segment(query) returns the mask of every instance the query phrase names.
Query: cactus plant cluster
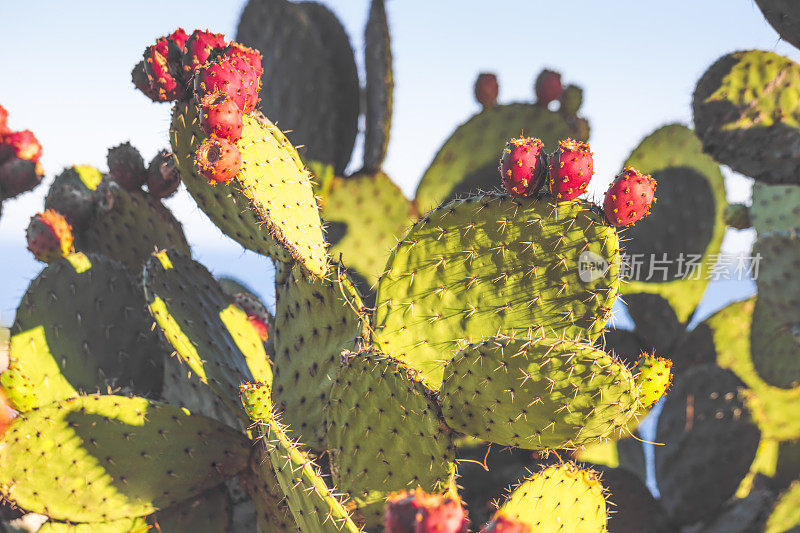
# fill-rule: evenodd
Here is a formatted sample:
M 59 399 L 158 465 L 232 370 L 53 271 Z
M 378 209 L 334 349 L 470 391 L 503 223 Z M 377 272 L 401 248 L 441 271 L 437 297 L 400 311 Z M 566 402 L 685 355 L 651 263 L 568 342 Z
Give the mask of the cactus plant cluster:
M 42 152 L 42 146 L 30 130 L 15 131 L 9 128 L 8 123 L 9 112 L 0 104 L 0 215 L 2 211 L 2 205 L 4 201 L 13 198 L 38 186 L 42 180 L 44 172 L 40 163 Z

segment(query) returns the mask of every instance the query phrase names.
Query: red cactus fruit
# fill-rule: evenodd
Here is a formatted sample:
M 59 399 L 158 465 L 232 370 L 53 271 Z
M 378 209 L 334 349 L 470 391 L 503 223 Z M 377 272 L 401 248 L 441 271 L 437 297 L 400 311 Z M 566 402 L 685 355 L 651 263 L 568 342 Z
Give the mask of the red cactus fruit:
M 421 491 L 400 492 L 389 497 L 385 509 L 384 521 L 385 533 L 466 533 L 469 526 L 469 520 L 467 514 L 460 501 L 446 496 L 435 494 L 427 494 Z
M 188 78 L 194 70 L 202 65 L 207 61 L 214 51 L 223 49 L 226 45 L 224 35 L 196 29 L 186 42 L 185 49 L 182 59 L 183 68 Z
M 0 389 L 0 436 L 4 433 L 7 428 L 13 421 L 15 417 L 14 411 L 5 394 Z M 0 501 L 3 501 L 2 497 L 0 497 Z
M 529 525 L 510 518 L 499 515 L 496 515 L 490 522 L 484 525 L 480 531 L 480 533 L 533 533 L 532 529 Z
M 205 95 L 200 102 L 201 111 L 200 116 L 200 124 L 206 134 L 222 137 L 234 142 L 241 138 L 243 125 L 243 115 L 242 111 L 230 96 L 220 92 Z
M 522 137 L 511 139 L 504 148 L 500 162 L 499 169 L 503 186 L 511 195 L 519 197 L 531 196 L 540 188 L 547 174 L 547 158 L 542 141 L 537 138 L 529 138 Z
M 166 150 L 161 150 L 151 161 L 147 170 L 147 185 L 150 195 L 156 198 L 162 199 L 170 196 L 176 192 L 180 184 L 180 174 L 174 159 L 174 155 L 170 152 Z
M 499 92 L 499 86 L 496 75 L 492 73 L 480 73 L 474 85 L 474 92 L 476 100 L 481 104 L 483 108 L 491 108 L 496 106 Z
M 631 167 L 625 167 L 606 192 L 603 207 L 606 218 L 613 226 L 629 226 L 649 214 L 650 207 L 655 201 L 656 182 L 651 176 L 643 174 Z
M 38 213 L 32 217 L 26 232 L 28 248 L 39 261 L 49 263 L 74 251 L 72 229 L 64 217 L 55 210 L 47 209 L 42 213 Z
M 169 101 L 182 99 L 187 92 L 183 82 L 183 71 L 181 61 L 182 52 L 176 43 L 166 37 L 162 37 L 153 45 L 147 47 L 144 53 L 144 67 L 151 87 L 158 96 L 158 101 Z
M 146 172 L 143 159 L 138 150 L 128 142 L 125 142 L 108 150 L 107 159 L 107 163 L 109 171 L 109 177 L 124 189 L 130 191 L 135 191 L 141 189 L 147 178 Z
M 195 153 L 195 162 L 202 175 L 208 179 L 210 183 L 228 183 L 238 174 L 241 168 L 241 154 L 235 144 L 223 138 L 215 137 L 207 137 Z
M 179 27 L 179 28 L 169 35 L 166 38 L 176 44 L 181 51 L 185 50 L 185 44 L 189 36 L 188 35 L 183 28 Z
M 560 99 L 563 91 L 560 73 L 546 69 L 545 68 L 539 75 L 535 82 L 535 87 L 536 103 L 540 105 L 547 106 L 551 102 Z
M 8 112 L 4 107 L 0 105 L 0 136 L 6 133 L 10 132 L 10 131 L 7 125 L 8 116 Z
M 549 186 L 552 196 L 559 200 L 573 200 L 585 192 L 593 174 L 593 157 L 588 144 L 570 139 L 559 141 L 558 147 L 549 157 Z
M 0 136 L 0 161 L 5 161 L 15 156 L 21 159 L 38 162 L 42 154 L 42 147 L 33 133 L 29 130 L 25 130 L 15 132 L 11 131 Z
M 223 92 L 232 98 L 239 108 L 245 112 L 247 93 L 243 83 L 243 77 L 237 68 L 242 59 L 236 59 L 237 65 L 234 65 L 234 61 L 230 58 L 222 56 L 214 60 L 207 62 L 197 69 L 194 78 L 194 91 L 196 102 L 201 103 L 204 97 L 211 93 Z
M 166 95 L 161 95 L 151 86 L 149 78 L 145 70 L 145 62 L 142 60 L 134 66 L 131 72 L 131 80 L 135 87 L 151 100 L 155 102 L 162 102 L 166 101 Z
M 259 100 L 259 94 L 261 81 L 260 76 L 252 64 L 253 58 L 242 55 L 241 52 L 235 52 L 233 56 L 228 59 L 240 75 L 245 98 L 244 103 L 243 112 L 248 113 L 252 112 Z
M 237 42 L 231 42 L 225 50 L 224 54 L 228 57 L 240 57 L 247 61 L 253 68 L 258 78 L 260 79 L 263 73 L 262 58 L 262 54 L 257 50 L 243 45 Z
M 244 292 L 234 294 L 234 301 L 238 307 L 242 309 L 246 313 L 248 320 L 257 332 L 264 343 L 269 339 L 269 325 L 270 317 L 269 313 L 262 303 L 254 295 Z
M 11 198 L 33 189 L 41 183 L 44 173 L 40 163 L 23 159 L 13 157 L 0 165 L 0 191 L 4 199 Z

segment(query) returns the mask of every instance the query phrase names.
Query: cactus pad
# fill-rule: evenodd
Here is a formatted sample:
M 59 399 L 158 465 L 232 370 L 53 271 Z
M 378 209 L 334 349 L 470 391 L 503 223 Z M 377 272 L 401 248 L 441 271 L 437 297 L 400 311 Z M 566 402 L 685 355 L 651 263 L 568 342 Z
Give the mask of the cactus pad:
M 85 252 L 96 252 L 117 260 L 127 267 L 131 274 L 137 277 L 141 275 L 143 265 L 151 255 L 155 249 L 173 249 L 185 255 L 190 255 L 190 249 L 181 225 L 167 208 L 157 199 L 141 191 L 129 192 L 113 184 L 107 188 L 114 199 L 111 210 L 96 209 L 95 214 L 88 228 L 80 234 L 79 249 Z
M 751 50 L 731 53 L 720 58 L 706 71 L 698 82 L 693 99 L 694 122 L 698 135 L 702 140 L 704 149 L 718 161 L 729 166 L 736 171 L 766 183 L 783 184 L 796 184 L 800 182 L 800 159 L 797 155 L 800 147 L 800 66 L 787 58 L 768 51 Z
M 245 115 L 242 137 L 237 143 L 242 159 L 242 169 L 230 184 L 211 184 L 198 173 L 194 161 L 194 153 L 205 137 L 199 124 L 197 108 L 191 102 L 175 104 L 170 137 L 183 182 L 198 205 L 222 231 L 246 248 L 284 262 L 298 261 L 314 274 L 322 275 L 327 267 L 327 258 L 317 204 L 313 194 L 310 175 L 304 168 L 297 152 L 280 130 L 267 119 L 256 114 Z
M 375 527 L 381 520 L 385 498 L 392 492 L 420 487 L 425 491 L 442 492 L 450 488 L 455 471 L 454 448 L 450 431 L 445 428 L 432 392 L 421 382 L 413 371 L 398 361 L 375 352 L 343 353 L 343 364 L 332 390 L 327 417 L 328 436 L 335 486 L 355 502 L 369 527 Z
M 755 0 L 755 2 L 761 10 L 764 16 L 770 24 L 784 40 L 788 41 L 796 47 L 800 47 L 800 12 L 796 3 L 792 0 Z
M 725 231 L 723 216 L 726 203 L 724 181 L 718 164 L 702 151 L 701 143 L 692 130 L 680 124 L 671 124 L 662 127 L 646 137 L 633 151 L 624 164 L 654 177 L 657 182 L 657 201 L 652 205 L 650 215 L 622 233 L 623 249 L 629 260 L 631 282 L 624 285 L 624 293 L 646 292 L 659 294 L 669 302 L 681 322 L 686 322 L 700 300 Z M 690 276 L 686 274 L 694 264 L 699 270 Z
M 752 191 L 752 204 L 749 211 L 753 226 L 759 234 L 763 234 L 775 231 L 789 231 L 800 228 L 800 186 L 794 185 L 770 185 L 754 181 Z
M 607 532 L 607 512 L 603 486 L 594 471 L 581 469 L 574 464 L 567 463 L 544 469 L 526 479 L 512 491 L 508 499 L 498 510 L 498 515 L 508 517 L 525 523 L 538 533 L 559 533 L 568 531 L 578 533 L 590 533 Z
M 0 445 L 0 462 L 5 466 L 0 473 L 0 494 L 25 509 L 58 519 L 79 522 L 100 522 L 145 515 L 172 505 L 219 484 L 245 467 L 249 453 L 248 441 L 241 434 L 212 420 L 169 405 L 143 399 L 114 396 L 86 396 L 62 401 L 22 414 L 7 431 Z
M 531 449 L 570 448 L 617 436 L 641 406 L 638 388 L 631 374 L 622 363 L 588 345 L 559 339 L 545 339 L 526 340 L 496 337 L 464 349 L 447 364 L 441 392 L 443 416 L 448 425 L 457 431 L 499 444 Z
M 94 523 L 70 523 L 54 521 L 51 520 L 44 523 L 37 533 L 146 533 L 150 529 L 144 517 L 135 517 L 133 518 L 126 518 L 114 521 Z
M 346 278 L 322 280 L 306 275 L 295 266 L 284 280 L 276 284 L 276 323 L 274 388 L 279 409 L 284 412 L 283 419 L 305 444 L 315 449 L 324 449 L 325 423 L 324 408 L 328 404 L 330 390 L 340 364 L 339 355 L 344 349 L 352 349 L 359 332 L 359 313 L 365 313 L 352 286 Z
M 145 310 L 143 297 L 120 264 L 102 256 L 73 254 L 46 267 L 30 285 L 20 304 L 12 330 L 9 369 L 0 376 L 0 383 L 14 406 L 21 412 L 79 394 L 119 387 L 142 394 L 157 394 L 161 388 L 163 351 L 156 336 L 151 333 L 151 321 Z
M 155 531 L 164 533 L 175 532 L 210 533 L 225 533 L 230 531 L 232 505 L 225 485 L 222 485 L 166 509 L 159 511 L 147 518 Z
M 414 207 L 385 173 L 379 172 L 374 174 L 358 174 L 344 179 L 336 177 L 325 199 L 322 216 L 326 224 L 326 238 L 331 244 L 330 255 L 337 260 L 341 253 L 344 265 L 355 270 L 366 282 L 367 288 L 374 283 L 383 271 L 392 248 L 416 215 Z
M 783 322 L 800 322 L 800 284 L 794 283 L 800 263 L 800 236 L 794 231 L 778 231 L 760 235 L 754 244 L 751 255 L 762 260 L 755 279 L 758 290 L 758 297 L 760 302 L 771 307 L 776 318 Z
M 800 515 L 797 511 L 800 506 L 800 481 L 796 481 L 786 490 L 780 494 L 770 513 L 766 524 L 765 533 L 795 533 L 800 527 Z
M 231 303 L 211 274 L 202 265 L 171 251 L 155 254 L 145 266 L 144 285 L 147 302 L 162 332 L 185 364 L 225 402 L 235 411 L 239 411 L 238 388 L 241 382 L 257 380 L 272 382 L 272 369 L 262 341 L 242 310 Z
M 687 524 L 712 517 L 721 504 L 733 495 L 752 463 L 760 438 L 760 432 L 742 398 L 744 384 L 731 372 L 712 365 L 700 365 L 682 374 L 673 391 L 668 395 L 659 418 L 656 440 L 664 445 L 655 447 L 655 460 L 656 476 L 662 502 L 670 518 L 677 524 Z
M 800 382 L 800 338 L 798 338 L 798 322 L 784 323 L 785 314 L 777 311 L 774 307 L 764 302 L 759 294 L 753 313 L 752 326 L 750 333 L 751 354 L 753 367 L 763 381 L 773 386 L 786 390 L 796 389 Z
M 603 225 L 595 211 L 583 201 L 558 203 L 542 200 L 518 200 L 500 195 L 473 197 L 452 202 L 431 212 L 415 224 L 392 252 L 386 272 L 379 281 L 375 316 L 376 338 L 383 351 L 401 359 L 418 370 L 433 387 L 441 384 L 443 363 L 466 345 L 499 332 L 578 338 L 591 341 L 601 334 L 619 287 L 619 266 L 618 237 L 614 228 Z M 602 270 L 581 270 L 585 263 L 601 264 Z
M 585 142 L 588 138 L 578 138 L 561 114 L 549 111 L 544 107 L 521 103 L 517 103 L 485 109 L 457 128 L 441 148 L 421 179 L 416 191 L 416 201 L 421 214 L 464 193 L 473 193 L 479 190 L 495 190 L 500 184 L 498 161 L 507 141 L 523 134 L 540 138 L 543 142 L 548 153 L 556 148 L 560 140 L 571 138 Z
M 386 155 L 388 145 L 393 104 L 393 90 L 394 86 L 390 37 L 384 0 L 372 0 L 365 32 L 365 60 L 366 80 L 365 99 L 366 105 L 365 112 L 366 120 L 365 124 L 364 169 L 370 172 L 378 172 Z
M 600 479 L 607 492 L 607 501 L 611 509 L 608 522 L 608 531 L 613 532 L 669 533 L 676 531 L 667 519 L 666 514 L 659 501 L 654 498 L 645 484 L 637 475 L 624 468 L 602 468 L 598 468 Z

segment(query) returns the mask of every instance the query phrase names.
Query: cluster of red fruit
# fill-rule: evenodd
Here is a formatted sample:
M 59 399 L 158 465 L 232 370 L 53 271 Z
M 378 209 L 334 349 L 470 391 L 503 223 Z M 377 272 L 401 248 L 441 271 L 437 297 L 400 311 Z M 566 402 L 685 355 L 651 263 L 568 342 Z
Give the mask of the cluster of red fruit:
M 437 494 L 429 494 L 418 490 L 394 494 L 388 499 L 385 509 L 384 521 L 385 533 L 467 533 L 470 523 L 467 513 L 459 499 Z M 480 533 L 533 533 L 532 528 L 524 523 L 498 514 L 480 529 Z
M 166 150 L 159 151 L 150 162 L 148 166 L 144 166 L 144 161 L 139 151 L 128 142 L 125 142 L 108 150 L 107 160 L 109 178 L 127 191 L 140 191 L 145 184 L 151 196 L 160 199 L 169 197 L 176 192 L 180 184 L 180 176 L 172 153 Z
M 34 135 L 30 130 L 16 131 L 10 130 L 7 125 L 8 111 L 0 105 L 0 198 L 10 198 L 32 189 L 41 182 L 43 175 L 43 170 L 39 162 L 42 152 L 42 147 Z
M 195 155 L 195 162 L 201 173 L 212 183 L 229 182 L 241 169 L 241 155 L 235 143 L 242 137 L 243 115 L 253 112 L 257 103 L 263 69 L 261 53 L 235 42 L 226 43 L 224 35 L 196 30 L 189 36 L 180 28 L 168 36 L 159 38 L 156 43 L 145 50 L 144 59 L 134 69 L 132 76 L 134 84 L 154 101 L 193 100 L 200 109 L 200 125 L 207 136 Z
M 512 196 L 527 197 L 536 194 L 547 181 L 550 194 L 557 200 L 573 200 L 585 193 L 593 174 L 593 157 L 588 144 L 569 139 L 560 141 L 555 151 L 548 156 L 540 139 L 520 137 L 510 140 L 504 148 L 499 167 L 503 186 Z M 603 208 L 607 221 L 616 226 L 628 226 L 647 215 L 655 197 L 656 181 L 649 176 L 642 174 L 631 167 L 626 167 L 616 178 L 606 193 Z

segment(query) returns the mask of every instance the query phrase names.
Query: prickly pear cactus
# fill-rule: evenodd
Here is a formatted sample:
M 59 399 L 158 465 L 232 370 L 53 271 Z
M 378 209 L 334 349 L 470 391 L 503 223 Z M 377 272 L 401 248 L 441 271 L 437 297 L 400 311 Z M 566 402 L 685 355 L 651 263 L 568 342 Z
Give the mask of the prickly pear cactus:
M 763 14 L 766 19 L 784 40 L 788 41 L 796 47 L 800 47 L 800 12 L 796 4 L 790 0 L 755 0 L 756 5 L 760 8 Z
M 391 45 L 386 10 L 384 0 L 372 0 L 365 32 L 365 55 L 364 62 L 366 74 L 365 106 L 364 169 L 369 172 L 378 172 L 387 152 L 392 115 L 394 82 L 393 78 Z
M 770 185 L 760 182 L 754 182 L 752 190 L 752 204 L 749 209 L 749 213 L 753 226 L 758 234 L 764 234 L 775 231 L 789 231 L 800 228 L 800 186 L 794 185 Z

